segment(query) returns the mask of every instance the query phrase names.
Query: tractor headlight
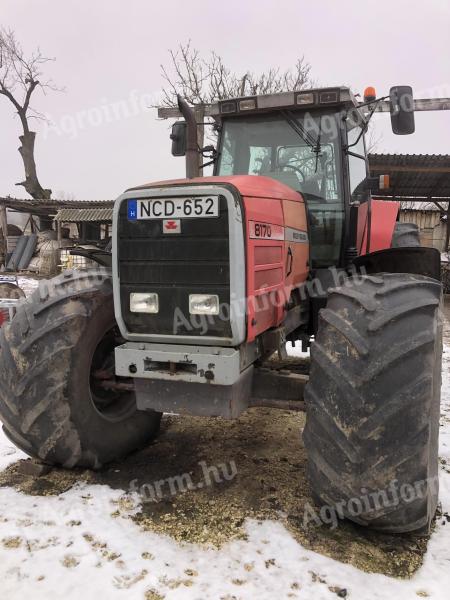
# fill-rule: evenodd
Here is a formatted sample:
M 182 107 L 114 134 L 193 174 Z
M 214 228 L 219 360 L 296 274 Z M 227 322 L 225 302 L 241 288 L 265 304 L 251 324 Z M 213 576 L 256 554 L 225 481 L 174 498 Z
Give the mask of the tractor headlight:
M 146 313 L 155 314 L 159 312 L 159 298 L 157 293 L 130 293 L 130 311 L 136 313 Z
M 219 299 L 218 295 L 198 294 L 190 294 L 189 297 L 189 310 L 190 314 L 197 315 L 219 315 Z

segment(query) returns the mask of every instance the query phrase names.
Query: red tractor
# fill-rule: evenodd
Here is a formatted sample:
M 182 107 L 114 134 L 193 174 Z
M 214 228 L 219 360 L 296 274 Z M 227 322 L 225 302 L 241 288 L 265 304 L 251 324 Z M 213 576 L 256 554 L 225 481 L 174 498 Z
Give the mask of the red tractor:
M 309 455 L 308 469 L 312 492 L 318 504 L 338 508 L 342 515 L 369 527 L 394 532 L 428 530 L 437 505 L 438 445 L 442 339 L 439 252 L 420 246 L 416 227 L 398 222 L 399 203 L 373 200 L 371 190 L 381 182 L 370 179 L 363 135 L 379 100 L 372 93 L 360 104 L 347 88 L 328 88 L 224 100 L 207 108 L 218 129 L 218 150 L 213 149 L 214 177 L 198 177 L 199 153 L 194 112 L 180 97 L 179 107 L 186 120 L 175 124 L 172 132 L 173 154 L 186 156 L 188 179 L 147 184 L 127 190 L 115 203 L 111 254 L 95 252 L 95 259 L 106 267 L 94 272 L 69 272 L 42 284 L 29 300 L 19 306 L 12 322 L 0 330 L 0 417 L 8 438 L 30 455 L 55 466 L 97 468 L 148 443 L 157 434 L 162 412 L 235 418 L 251 405 L 306 409 L 303 439 Z M 414 132 L 412 89 L 404 86 L 390 89 L 391 116 L 394 133 L 405 134 Z M 286 342 L 311 347 L 309 377 L 304 371 L 305 361 L 286 360 Z

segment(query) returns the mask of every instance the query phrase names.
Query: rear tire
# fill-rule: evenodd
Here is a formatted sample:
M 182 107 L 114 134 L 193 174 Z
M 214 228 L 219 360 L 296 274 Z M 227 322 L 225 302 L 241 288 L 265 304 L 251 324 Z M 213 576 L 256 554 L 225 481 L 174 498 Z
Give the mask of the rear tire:
M 407 274 L 383 274 L 350 279 L 341 287 L 330 290 L 327 307 L 320 312 L 318 333 L 312 346 L 310 380 L 305 390 L 307 420 L 303 436 L 308 455 L 308 473 L 314 497 L 323 505 L 340 508 L 337 513 L 365 526 L 390 532 L 428 530 L 436 509 L 438 497 L 438 446 L 442 352 L 441 287 L 438 281 L 423 276 Z
M 162 413 L 137 412 L 134 394 L 129 392 L 113 393 L 103 390 L 93 373 L 103 370 L 114 371 L 114 347 L 120 343 L 120 335 L 115 323 L 111 279 L 106 270 L 88 272 L 67 272 L 56 278 L 42 283 L 26 302 L 18 306 L 16 314 L 11 323 L 0 330 L 0 417 L 6 435 L 26 453 L 47 463 L 70 468 L 77 466 L 97 469 L 106 463 L 119 458 L 146 444 L 157 435 Z
M 419 230 L 417 225 L 412 223 L 397 222 L 394 229 L 391 246 L 392 248 L 405 247 L 416 247 L 421 245 L 420 242 Z

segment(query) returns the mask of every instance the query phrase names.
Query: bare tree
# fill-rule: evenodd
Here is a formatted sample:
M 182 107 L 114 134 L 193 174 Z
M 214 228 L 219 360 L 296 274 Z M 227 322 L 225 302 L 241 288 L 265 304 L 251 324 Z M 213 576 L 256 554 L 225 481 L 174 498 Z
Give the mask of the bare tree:
M 25 180 L 15 185 L 23 186 L 29 195 L 36 199 L 47 199 L 51 197 L 51 190 L 43 188 L 38 179 L 34 153 L 36 133 L 30 129 L 29 121 L 33 118 L 44 119 L 43 115 L 30 106 L 32 96 L 36 89 L 41 89 L 44 93 L 48 90 L 58 90 L 50 80 L 42 81 L 42 67 L 52 59 L 44 56 L 38 48 L 31 55 L 26 56 L 13 31 L 0 28 L 0 94 L 9 100 L 18 114 L 21 124 L 23 133 L 19 137 L 21 145 L 18 149 L 21 155 L 25 172 Z
M 381 133 L 377 133 L 375 129 L 375 125 L 372 123 L 370 123 L 366 136 L 365 141 L 366 139 L 366 148 L 367 154 L 371 154 L 375 153 L 379 150 L 380 146 L 383 141 L 383 136 Z
M 170 63 L 168 67 L 161 65 L 162 74 L 166 84 L 163 88 L 160 105 L 168 107 L 177 106 L 177 94 L 181 95 L 192 105 L 209 103 L 226 98 L 249 95 L 274 93 L 278 92 L 302 89 L 313 85 L 310 75 L 310 66 L 303 57 L 297 59 L 294 67 L 283 71 L 278 68 L 271 68 L 267 71 L 262 73 L 255 73 L 248 71 L 239 75 L 235 73 L 225 65 L 223 59 L 213 51 L 208 57 L 203 58 L 198 50 L 194 49 L 189 41 L 186 45 L 180 44 L 176 50 L 169 50 L 170 58 Z

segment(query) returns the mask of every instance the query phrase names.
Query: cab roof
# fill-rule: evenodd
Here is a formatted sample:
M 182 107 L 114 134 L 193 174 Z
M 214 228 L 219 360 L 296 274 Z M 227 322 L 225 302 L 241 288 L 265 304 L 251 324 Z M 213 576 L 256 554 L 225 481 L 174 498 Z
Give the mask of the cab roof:
M 205 116 L 210 116 L 219 119 L 246 114 L 264 113 L 278 109 L 312 109 L 334 107 L 350 108 L 359 106 L 358 101 L 348 87 L 327 87 L 304 90 L 283 92 L 270 94 L 247 96 L 226 99 L 213 104 L 205 105 Z

